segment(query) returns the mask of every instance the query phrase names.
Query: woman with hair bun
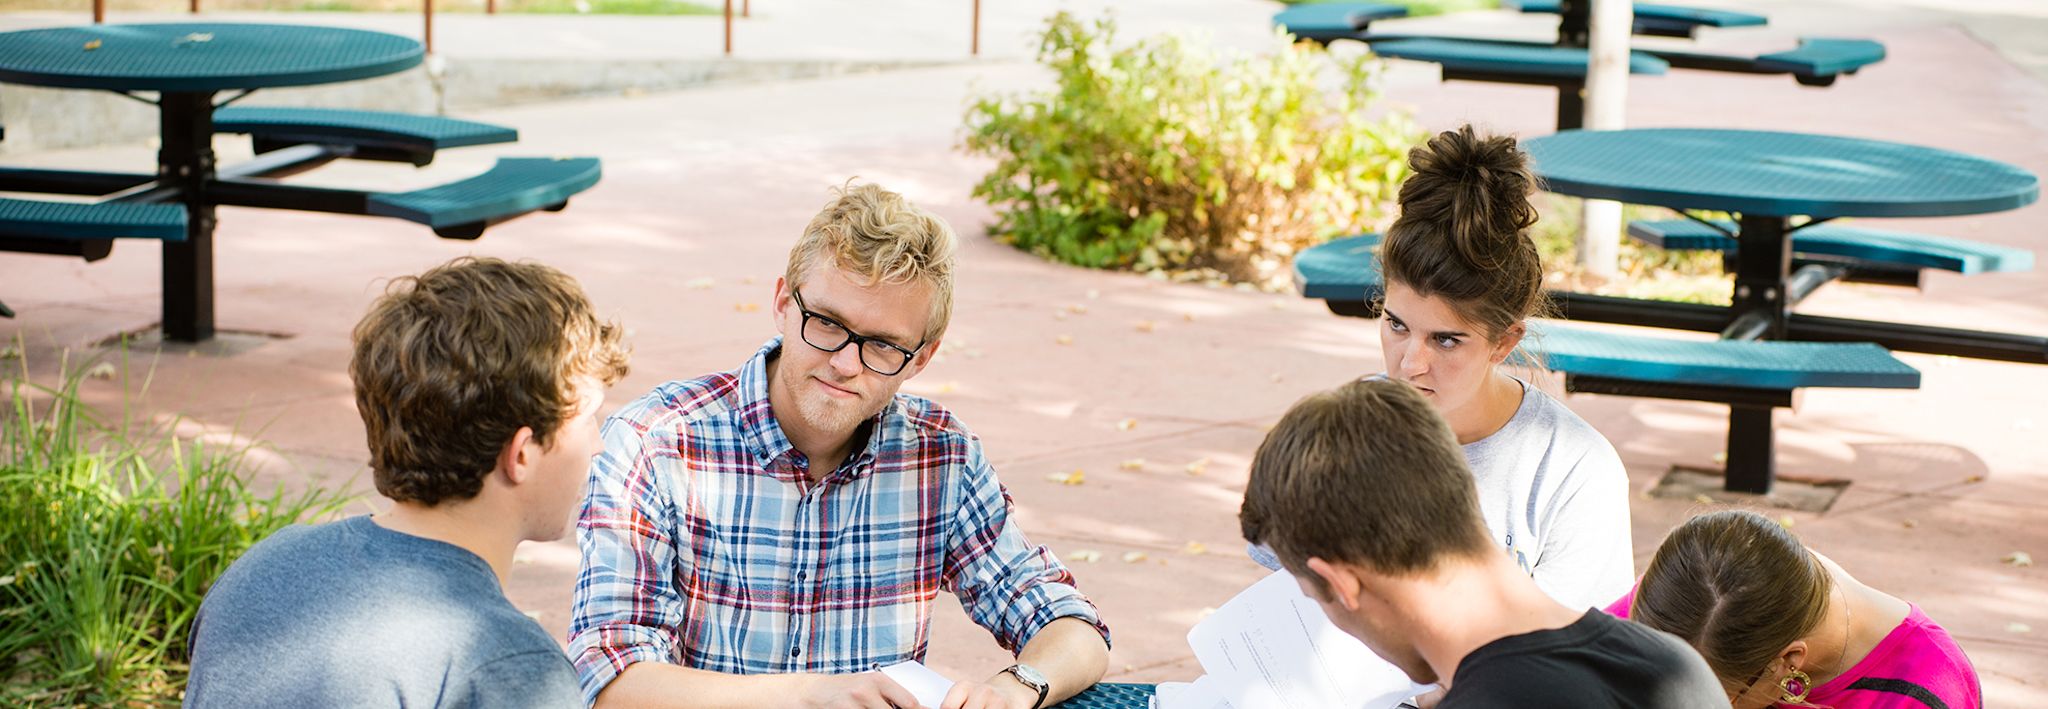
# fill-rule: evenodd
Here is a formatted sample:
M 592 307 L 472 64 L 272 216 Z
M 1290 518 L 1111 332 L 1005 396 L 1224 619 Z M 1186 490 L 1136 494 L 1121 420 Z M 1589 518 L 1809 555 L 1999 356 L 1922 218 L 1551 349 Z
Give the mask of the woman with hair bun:
M 1860 583 L 1832 561 L 1807 548 L 1782 525 L 1754 512 L 1729 510 L 1696 516 L 1673 531 L 1658 548 L 1636 590 L 1608 607 L 1610 613 L 1680 637 L 1701 654 L 1722 683 L 1735 709 L 1775 706 L 1844 709 L 1977 709 L 1983 706 L 1980 683 L 1971 662 L 1949 634 L 1914 605 Z
M 1475 475 L 1483 518 L 1495 539 L 1550 597 L 1572 608 L 1597 608 L 1627 591 L 1634 577 L 1627 475 L 1613 447 L 1596 430 L 1554 398 L 1509 373 L 1504 364 L 1527 334 L 1527 320 L 1544 313 L 1543 268 L 1528 231 L 1538 218 L 1530 199 L 1536 185 L 1526 155 L 1511 137 L 1481 135 L 1468 125 L 1438 134 L 1409 153 L 1412 174 L 1399 191 L 1400 216 L 1387 231 L 1379 254 L 1385 285 L 1380 336 L 1387 376 L 1419 388 L 1450 424 Z M 1265 549 L 1253 548 L 1253 558 L 1272 569 L 1279 565 Z

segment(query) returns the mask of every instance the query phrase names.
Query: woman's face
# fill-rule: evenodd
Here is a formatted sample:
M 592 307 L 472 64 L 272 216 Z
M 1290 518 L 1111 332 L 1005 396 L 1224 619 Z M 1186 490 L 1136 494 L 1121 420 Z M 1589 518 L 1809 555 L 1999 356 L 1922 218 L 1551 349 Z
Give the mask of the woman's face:
M 1417 387 L 1446 417 L 1455 418 L 1456 413 L 1474 402 L 1497 365 L 1503 361 L 1518 337 L 1508 337 L 1499 342 L 1489 339 L 1481 326 L 1463 319 L 1445 298 L 1421 295 L 1397 281 L 1388 281 L 1384 299 L 1384 314 L 1381 320 L 1381 343 L 1389 376 Z

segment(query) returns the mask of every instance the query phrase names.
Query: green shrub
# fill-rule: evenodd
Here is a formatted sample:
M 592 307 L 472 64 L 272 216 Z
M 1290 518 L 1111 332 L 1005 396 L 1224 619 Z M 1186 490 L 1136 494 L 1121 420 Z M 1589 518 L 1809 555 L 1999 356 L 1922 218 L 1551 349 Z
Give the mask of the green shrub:
M 72 370 L 54 389 L 29 383 L 26 375 L 0 385 L 9 388 L 6 411 L 0 411 L 0 681 L 0 706 L 87 706 L 176 705 L 185 684 L 188 630 L 208 586 L 245 550 L 278 528 L 337 512 L 344 500 L 317 489 L 295 497 L 252 493 L 239 473 L 245 451 L 182 443 L 164 427 L 149 428 L 138 439 L 121 427 L 102 424 L 77 396 L 82 374 Z
M 1418 136 L 1404 115 L 1368 118 L 1380 63 L 1365 55 L 1336 59 L 1319 48 L 1293 44 L 1276 32 L 1270 51 L 1249 55 L 1222 53 L 1180 36 L 1164 35 L 1119 47 L 1111 19 L 1084 23 L 1062 11 L 1048 20 L 1037 59 L 1057 75 L 1056 89 L 1027 95 L 980 97 L 967 110 L 965 148 L 998 163 L 974 190 L 999 212 L 993 231 L 999 239 L 1052 259 L 1089 267 L 1147 270 L 1215 269 L 1232 278 L 1271 286 L 1282 282 L 1291 254 L 1339 234 L 1376 228 L 1406 171 L 1405 152 Z
M 1541 217 L 1531 233 L 1543 260 L 1550 287 L 1617 296 L 1723 305 L 1731 303 L 1734 277 L 1722 270 L 1720 252 L 1667 250 L 1624 236 L 1617 254 L 1618 279 L 1600 280 L 1587 275 L 1576 257 L 1577 241 L 1583 210 L 1582 199 L 1547 194 L 1538 196 L 1537 204 Z M 1670 219 L 1678 216 L 1663 208 L 1635 205 L 1623 205 L 1623 223 L 1647 219 Z M 1700 212 L 1701 219 L 1727 218 L 1725 214 Z

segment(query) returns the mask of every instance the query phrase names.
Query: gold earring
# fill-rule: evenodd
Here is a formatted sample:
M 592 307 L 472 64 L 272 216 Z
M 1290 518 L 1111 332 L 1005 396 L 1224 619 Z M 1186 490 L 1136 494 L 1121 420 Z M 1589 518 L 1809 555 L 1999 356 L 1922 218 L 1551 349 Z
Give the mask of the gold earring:
M 1804 704 L 1808 695 L 1812 689 L 1810 675 L 1798 669 L 1791 669 L 1785 677 L 1780 680 L 1781 696 L 1778 703 L 1791 704 Z

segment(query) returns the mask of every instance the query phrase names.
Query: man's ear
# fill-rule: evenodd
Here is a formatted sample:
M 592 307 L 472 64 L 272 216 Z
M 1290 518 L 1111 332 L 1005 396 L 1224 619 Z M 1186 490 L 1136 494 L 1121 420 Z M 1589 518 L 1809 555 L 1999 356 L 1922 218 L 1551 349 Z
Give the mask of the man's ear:
M 496 474 L 504 475 L 508 483 L 515 485 L 524 483 L 531 474 L 533 466 L 538 460 L 543 447 L 531 427 L 521 426 L 511 437 L 501 449 L 498 459 Z
M 1358 611 L 1363 582 L 1351 567 L 1335 564 L 1317 557 L 1311 557 L 1307 562 L 1308 569 L 1322 580 L 1324 587 L 1331 596 L 1328 600 L 1350 611 Z
M 1526 322 L 1517 322 L 1502 333 L 1501 337 L 1495 342 L 1493 351 L 1491 353 L 1491 361 L 1497 365 L 1503 363 L 1525 337 L 1527 333 L 1527 327 Z
M 778 332 L 785 331 L 785 324 L 789 316 L 788 309 L 791 299 L 791 289 L 785 277 L 778 277 L 775 282 L 771 305 L 772 314 Z
M 943 340 L 943 336 L 930 340 L 913 357 L 904 375 L 906 379 L 917 375 L 933 360 L 939 351 Z

